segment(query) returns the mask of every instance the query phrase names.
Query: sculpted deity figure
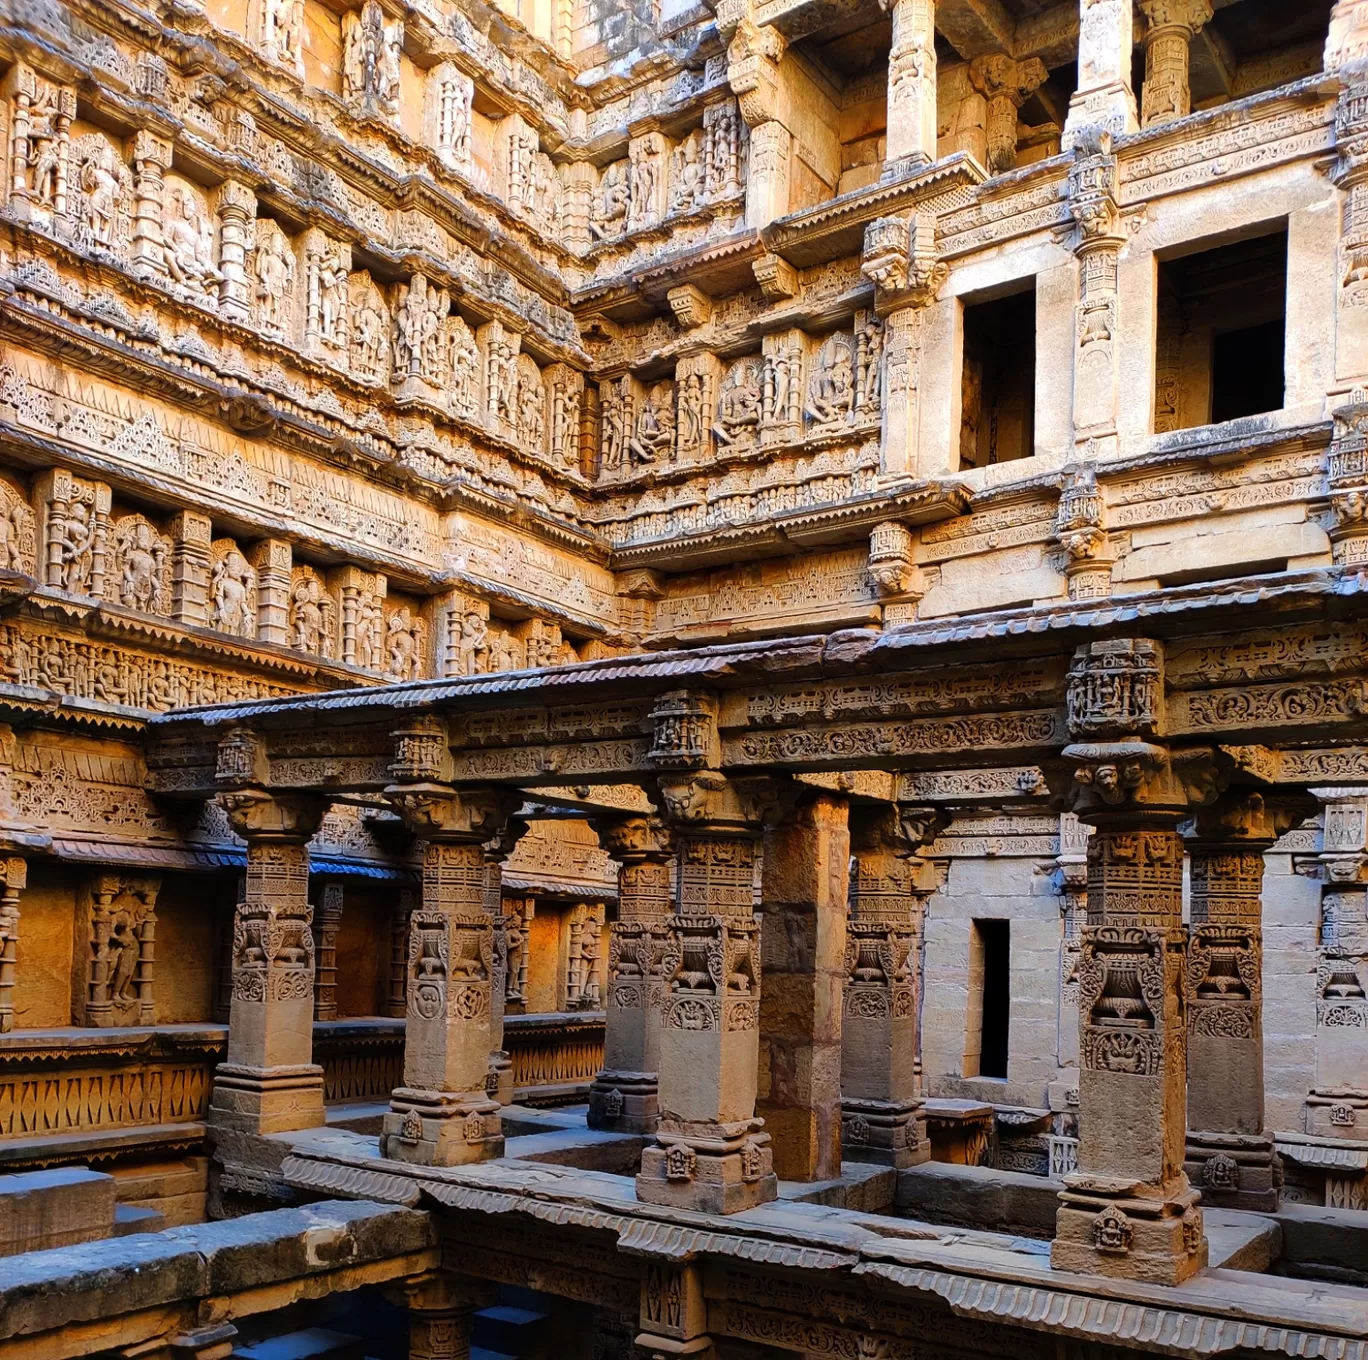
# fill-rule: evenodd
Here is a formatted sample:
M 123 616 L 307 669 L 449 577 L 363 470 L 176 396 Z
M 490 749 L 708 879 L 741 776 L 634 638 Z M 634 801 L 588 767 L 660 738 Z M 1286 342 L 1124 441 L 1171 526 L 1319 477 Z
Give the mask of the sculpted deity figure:
M 674 445 L 675 420 L 671 402 L 661 399 L 658 393 L 652 392 L 644 402 L 633 433 L 625 448 L 633 463 L 654 463 L 660 454 L 670 454 Z
M 377 289 L 362 275 L 359 283 L 353 279 L 349 292 L 350 299 L 351 335 L 350 370 L 354 376 L 378 381 L 384 377 L 389 353 L 389 318 Z
M 809 382 L 807 410 L 810 417 L 816 424 L 830 424 L 845 420 L 850 413 L 854 394 L 853 369 L 850 347 L 844 336 L 833 336 L 823 347 Z
M 355 626 L 355 664 L 371 670 L 381 670 L 385 647 L 385 625 L 381 598 L 372 591 L 363 591 L 358 599 Z
M 631 195 L 631 189 L 627 179 L 628 161 L 618 161 L 609 165 L 603 173 L 599 188 L 599 192 L 589 224 L 590 233 L 601 241 L 621 235 L 625 231 Z
M 254 599 L 255 573 L 236 547 L 232 547 L 214 562 L 211 574 L 209 619 L 211 627 L 239 636 L 252 637 L 256 631 L 256 612 Z
M 347 101 L 360 104 L 365 111 L 374 111 L 389 116 L 397 115 L 399 104 L 399 68 L 400 24 L 387 25 L 379 0 L 367 0 L 360 12 L 349 13 L 344 21 L 343 92 Z
M 420 678 L 422 659 L 423 621 L 413 616 L 407 605 L 401 605 L 390 617 L 386 626 L 386 673 L 396 679 L 404 681 Z
M 676 148 L 673 159 L 670 210 L 674 212 L 689 212 L 704 200 L 704 169 L 701 152 L 701 134 L 696 129 Z
M 470 610 L 464 613 L 461 620 L 457 648 L 458 670 L 461 675 L 473 675 L 482 672 L 489 635 L 487 622 L 478 611 Z
M 348 271 L 340 252 L 318 258 L 316 263 L 318 291 L 318 330 L 320 337 L 337 347 L 344 343 L 346 333 L 347 287 Z
M 169 188 L 163 222 L 163 236 L 167 269 L 174 281 L 191 290 L 202 293 L 207 292 L 210 284 L 218 282 L 223 277 L 213 263 L 213 233 L 207 215 L 201 213 L 192 193 L 178 184 Z
M 291 603 L 292 620 L 291 641 L 295 649 L 319 656 L 331 656 L 334 606 L 331 599 L 323 590 L 317 578 L 311 574 L 304 574 L 297 579 L 292 590 Z
M 713 425 L 713 433 L 719 444 L 728 447 L 753 442 L 760 422 L 760 390 L 753 369 L 744 364 L 735 367 L 722 389 L 719 397 L 717 422 Z
M 116 170 L 113 148 L 107 143 L 101 143 L 94 153 L 85 159 L 80 168 L 80 187 L 84 195 L 84 219 L 93 244 L 110 250 L 114 245 L 123 184 Z
M 628 431 L 629 411 L 627 401 L 617 384 L 610 384 L 605 391 L 601 405 L 601 466 L 606 470 L 619 470 L 624 464 Z
M 456 415 L 472 420 L 477 418 L 479 359 L 478 347 L 468 324 L 458 316 L 450 326 L 450 385 L 452 409 Z
M 558 381 L 555 386 L 553 400 L 552 453 L 560 458 L 564 465 L 571 468 L 579 468 L 579 430 L 581 399 L 579 390 L 564 381 Z
M 165 558 L 165 546 L 146 521 L 137 518 L 127 527 L 121 526 L 115 543 L 121 566 L 120 598 L 123 605 L 145 612 L 161 612 L 164 608 L 162 581 Z
M 55 87 L 40 82 L 36 95 L 29 106 L 27 159 L 29 172 L 29 196 L 34 202 L 51 207 L 55 202 L 62 157 L 60 126 L 62 118 L 59 92 Z
M 499 672 L 516 669 L 518 665 L 510 635 L 503 630 L 495 630 L 489 634 L 489 645 L 486 663 L 487 670 L 491 672 Z
M 262 48 L 267 57 L 296 70 L 302 69 L 304 38 L 304 0 L 264 0 L 262 14 Z
M 255 254 L 256 292 L 259 322 L 261 329 L 279 334 L 287 333 L 290 327 L 289 296 L 294 281 L 296 267 L 293 251 L 287 238 L 279 228 L 269 229 L 263 223 L 259 230 Z
M 71 505 L 65 518 L 59 543 L 59 567 L 62 589 L 78 594 L 84 590 L 92 567 L 95 528 L 90 510 L 85 503 L 78 501 Z
M 20 500 L 16 499 L 6 512 L 0 512 L 0 565 L 11 571 L 29 574 L 33 569 L 34 541 L 32 511 Z

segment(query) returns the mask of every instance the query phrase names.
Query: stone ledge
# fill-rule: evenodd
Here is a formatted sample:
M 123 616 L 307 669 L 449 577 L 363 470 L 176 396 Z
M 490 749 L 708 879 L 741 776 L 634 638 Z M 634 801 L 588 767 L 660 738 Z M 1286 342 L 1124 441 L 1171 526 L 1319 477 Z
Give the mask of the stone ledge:
M 1048 1178 L 984 1167 L 931 1161 L 899 1171 L 894 1211 L 927 1221 L 1046 1239 L 1053 1237 L 1062 1183 Z

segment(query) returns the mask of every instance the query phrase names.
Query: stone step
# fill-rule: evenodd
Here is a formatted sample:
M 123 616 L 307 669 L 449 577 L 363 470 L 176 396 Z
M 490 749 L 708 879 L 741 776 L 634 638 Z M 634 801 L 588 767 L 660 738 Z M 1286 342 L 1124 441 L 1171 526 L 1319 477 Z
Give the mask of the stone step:
M 240 1345 L 232 1351 L 232 1360 L 364 1360 L 365 1346 L 361 1338 L 350 1334 L 337 1332 L 320 1327 L 299 1330 L 250 1345 Z

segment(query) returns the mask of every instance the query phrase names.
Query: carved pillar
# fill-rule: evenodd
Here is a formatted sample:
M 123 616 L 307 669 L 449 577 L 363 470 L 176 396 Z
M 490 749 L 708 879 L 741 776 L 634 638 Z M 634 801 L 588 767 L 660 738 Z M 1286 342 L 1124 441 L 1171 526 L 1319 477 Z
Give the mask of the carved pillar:
M 1331 528 L 1337 562 L 1358 563 L 1368 558 L 1368 471 L 1364 453 L 1368 406 L 1361 391 L 1368 382 L 1368 85 L 1361 55 L 1368 52 L 1368 4 L 1355 12 L 1359 27 L 1342 29 L 1344 86 L 1339 92 L 1335 116 L 1335 152 L 1329 175 L 1340 192 L 1339 211 L 1340 234 L 1334 334 L 1334 391 L 1341 399 L 1331 404 L 1336 423 L 1330 454 L 1331 503 L 1337 524 Z M 1331 20 L 1331 45 L 1336 42 L 1336 22 Z M 1343 3 L 1336 8 L 1336 21 L 1346 7 Z M 1327 69 L 1333 69 L 1328 46 Z
M 1210 0 L 1137 0 L 1145 21 L 1145 75 L 1142 93 L 1142 122 L 1146 126 L 1187 116 L 1191 108 L 1189 73 L 1190 44 L 1193 37 L 1213 17 Z
M 176 622 L 189 626 L 204 626 L 207 621 L 207 605 L 210 581 L 212 525 L 209 517 L 190 510 L 182 510 L 171 518 L 169 529 L 173 542 L 171 575 L 172 617 Z
M 821 1180 L 840 1177 L 841 1129 L 842 1000 L 845 977 L 850 848 L 847 801 L 797 784 L 780 785 L 779 797 L 766 819 L 762 865 L 761 969 L 766 980 L 760 1007 L 760 1063 L 756 1111 L 770 1131 L 776 1175 L 788 1180 Z
M 381 1136 L 382 1154 L 399 1160 L 430 1165 L 456 1165 L 501 1155 L 503 1147 L 500 1106 L 486 1091 L 491 1045 L 491 992 L 495 976 L 493 920 L 485 904 L 487 870 L 483 844 L 503 831 L 518 799 L 500 789 L 458 789 L 440 781 L 450 763 L 444 728 L 438 719 L 424 717 L 396 734 L 395 783 L 386 793 L 415 834 L 425 841 L 421 899 L 410 920 L 403 1086 L 394 1091 Z
M 669 1360 L 713 1360 L 715 1352 L 707 1333 L 707 1302 L 704 1296 L 701 1265 L 696 1262 L 666 1258 L 647 1260 L 642 1267 L 639 1315 L 640 1332 L 635 1339 L 638 1353 Z
M 14 1007 L 13 994 L 17 979 L 18 942 L 19 936 L 19 898 L 26 885 L 27 862 L 19 856 L 6 856 L 0 864 L 0 976 L 0 1033 L 12 1031 L 14 1021 Z
M 1137 130 L 1136 100 L 1131 83 L 1131 57 L 1133 42 L 1134 16 L 1132 0 L 1079 0 L 1078 85 L 1071 99 L 1063 136 L 1063 149 L 1068 151 L 1085 128 L 1102 129 L 1114 136 Z
M 661 775 L 660 789 L 677 844 L 677 913 L 662 970 L 666 985 L 660 1038 L 659 1121 L 655 1145 L 645 1148 L 636 1185 L 639 1200 L 729 1214 L 777 1196 L 768 1137 L 755 1113 L 759 1048 L 760 965 L 754 899 L 755 848 L 760 827 L 758 804 L 723 775 L 709 770 Z M 666 696 L 657 704 L 655 757 L 668 764 L 690 764 L 699 751 L 716 750 L 714 723 L 686 697 Z M 693 733 L 710 729 L 713 735 L 695 744 Z
M 1189 841 L 1191 896 L 1191 936 L 1187 974 L 1189 1050 L 1186 1172 L 1207 1205 L 1271 1211 L 1278 1207 L 1279 1186 L 1272 1139 L 1264 1130 L 1262 999 L 1262 885 L 1265 853 L 1295 818 L 1290 809 L 1273 809 L 1258 792 L 1197 813 L 1196 833 Z
M 503 1048 L 508 968 L 508 944 L 502 894 L 502 867 L 526 828 L 526 822 L 511 821 L 484 846 L 485 878 L 483 905 L 491 923 L 494 968 L 491 984 L 490 1048 L 486 1090 L 502 1106 L 511 1104 L 513 1099 L 513 1073 L 510 1055 Z
M 935 870 L 914 852 L 933 838 L 946 821 L 940 812 L 912 807 L 867 805 L 851 808 L 852 869 L 841 1050 L 842 1150 L 844 1159 L 902 1167 L 918 1164 L 930 1158 L 918 1064 L 918 959 L 925 898 L 936 888 Z
M 619 866 L 619 915 L 611 926 L 607 988 L 604 1066 L 590 1087 L 588 1121 L 590 1127 L 622 1132 L 654 1133 L 659 1118 L 658 1085 L 661 1013 L 666 984 L 660 975 L 670 933 L 673 844 L 668 828 L 654 818 L 635 816 L 603 820 L 598 829 L 605 848 Z
M 102 872 L 92 877 L 81 897 L 87 940 L 83 1001 L 84 1023 L 91 1027 L 150 1025 L 155 1022 L 154 994 L 156 902 L 162 879 L 156 875 L 130 877 Z
M 1118 361 L 1117 346 L 1118 304 L 1117 283 L 1119 254 L 1124 238 L 1119 229 L 1116 162 L 1108 134 L 1092 127 L 1075 139 L 1075 160 L 1070 172 L 1070 208 L 1077 227 L 1075 246 L 1079 277 L 1075 343 L 1074 392 L 1074 445 L 1090 456 L 1103 456 L 1115 450 L 1117 437 L 1117 401 Z M 1112 0 L 1097 0 L 1096 8 L 1104 8 Z
M 282 646 L 289 644 L 288 621 L 292 566 L 292 550 L 288 541 L 269 539 L 256 544 L 249 555 L 257 576 L 257 602 L 258 636 L 261 641 Z
M 889 62 L 887 111 L 886 166 L 929 164 L 937 158 L 937 67 L 935 51 L 935 0 L 880 0 L 881 7 L 892 14 L 892 36 Z
M 732 91 L 737 95 L 740 114 L 751 131 L 746 188 L 746 226 L 759 229 L 789 211 L 792 146 L 790 96 L 781 66 L 788 41 L 774 27 L 756 24 L 748 14 L 728 31 L 727 72 Z
M 876 312 L 885 319 L 885 364 L 881 438 L 882 470 L 887 475 L 920 476 L 918 427 L 921 343 L 924 317 L 948 271 L 936 254 L 934 214 L 916 212 L 908 219 L 894 217 L 877 219 L 867 225 L 860 269 L 876 286 Z M 899 582 L 894 593 L 915 593 L 915 572 L 905 583 Z M 914 615 L 915 599 L 897 614 L 897 621 L 909 621 Z
M 490 1283 L 470 1279 L 442 1270 L 433 1270 L 411 1279 L 387 1291 L 407 1308 L 409 1316 L 409 1360 L 469 1360 L 471 1353 L 471 1333 L 474 1314 L 497 1301 L 497 1287 Z
M 1211 801 L 1217 789 L 1216 759 L 1209 749 L 1174 751 L 1152 739 L 1161 734 L 1164 699 L 1161 649 L 1149 640 L 1118 639 L 1079 647 L 1069 679 L 1070 744 L 1050 774 L 1082 821 L 1095 828 L 1088 847 L 1088 914 L 1079 957 L 1080 1074 L 1078 1171 L 1065 1178 L 1052 1253 L 1054 1268 L 1175 1285 L 1205 1266 L 1208 1251 L 1197 1197 L 1183 1172 L 1186 1118 L 1186 1055 L 1185 974 L 1187 932 L 1182 923 L 1183 842 L 1176 828 L 1193 807 Z
M 1368 1048 L 1362 1037 L 1368 1026 L 1368 790 L 1361 788 L 1329 788 L 1314 790 L 1324 803 L 1324 824 L 1320 865 L 1323 884 L 1316 1003 L 1315 1085 L 1306 1099 L 1305 1130 L 1313 1141 L 1368 1140 Z M 1350 1202 L 1343 1179 L 1338 1196 L 1328 1182 L 1326 1202 Z M 1361 1181 L 1352 1198 L 1363 1203 Z
M 216 197 L 216 208 L 220 223 L 219 286 L 219 313 L 225 319 L 245 324 L 250 321 L 252 299 L 246 267 L 247 254 L 253 245 L 253 231 L 257 208 L 256 196 L 247 186 L 229 179 L 219 187 Z
M 391 944 L 386 1013 L 392 1018 L 404 1018 L 407 1012 L 407 960 L 410 919 L 415 903 L 415 896 L 412 889 L 402 887 L 396 894 L 390 917 Z
M 247 841 L 246 888 L 234 924 L 233 981 L 227 1060 L 216 1069 L 209 1118 L 218 1127 L 266 1135 L 324 1124 L 322 1068 L 312 1061 L 313 982 L 314 956 L 308 888 L 308 844 L 328 805 L 320 797 L 300 794 L 271 794 L 258 787 L 240 785 L 219 795 L 235 831 Z M 253 751 L 258 739 L 247 733 L 230 732 L 219 745 L 220 781 L 235 784 L 259 762 Z
M 1368 57 L 1368 0 L 1336 0 L 1330 19 L 1323 63 L 1324 69 L 1328 72 L 1362 64 Z
M 313 1019 L 317 1021 L 337 1020 L 337 971 L 336 950 L 344 903 L 344 884 L 337 880 L 328 880 L 321 885 L 314 913 L 313 934 L 316 964 Z
M 978 56 L 970 63 L 969 78 L 972 85 L 984 98 L 986 105 L 985 123 L 986 167 L 992 175 L 1014 169 L 1017 153 L 1017 115 L 1023 104 L 1048 77 L 1048 70 L 1038 57 L 1017 62 L 1003 52 Z
M 163 175 L 171 163 L 172 147 L 169 141 L 143 129 L 135 134 L 133 148 L 135 173 L 134 194 L 135 198 L 131 256 L 131 263 L 135 272 L 143 276 L 163 274 L 165 269 L 162 229 L 163 211 Z

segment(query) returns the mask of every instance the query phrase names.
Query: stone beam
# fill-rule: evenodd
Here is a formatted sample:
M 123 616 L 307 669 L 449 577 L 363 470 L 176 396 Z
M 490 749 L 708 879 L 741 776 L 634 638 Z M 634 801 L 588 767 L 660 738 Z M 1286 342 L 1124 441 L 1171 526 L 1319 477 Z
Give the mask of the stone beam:
M 937 30 L 965 60 L 995 52 L 1016 51 L 1016 24 L 999 0 L 939 0 L 936 6 L 935 21 Z
M 5 1360 L 69 1360 L 90 1354 L 151 1354 L 201 1330 L 207 1316 L 226 1329 L 224 1340 L 233 1340 L 233 1321 L 305 1300 L 414 1276 L 440 1264 L 440 1253 L 429 1215 L 402 1206 L 330 1200 L 299 1209 L 282 1209 L 155 1234 L 119 1238 L 9 1258 L 0 1281 L 0 1356 Z

